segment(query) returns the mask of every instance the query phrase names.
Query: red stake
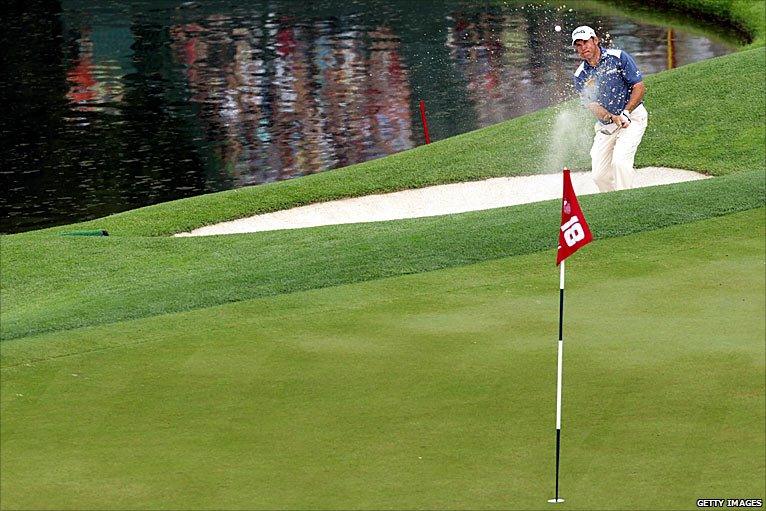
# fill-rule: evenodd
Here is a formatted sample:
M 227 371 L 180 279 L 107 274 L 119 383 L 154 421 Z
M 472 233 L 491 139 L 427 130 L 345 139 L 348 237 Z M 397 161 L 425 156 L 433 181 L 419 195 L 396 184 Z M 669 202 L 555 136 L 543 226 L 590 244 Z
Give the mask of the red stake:
M 424 101 L 420 100 L 419 104 L 420 108 L 421 119 L 424 131 L 425 139 L 425 144 L 430 144 L 430 139 L 428 125 L 426 117 L 425 106 Z

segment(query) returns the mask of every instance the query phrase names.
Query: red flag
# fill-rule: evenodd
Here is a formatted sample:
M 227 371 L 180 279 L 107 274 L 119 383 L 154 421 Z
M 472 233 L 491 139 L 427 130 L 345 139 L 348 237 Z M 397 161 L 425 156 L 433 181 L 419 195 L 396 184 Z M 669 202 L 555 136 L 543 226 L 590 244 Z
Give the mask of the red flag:
M 565 259 L 590 242 L 593 238 L 585 218 L 579 205 L 571 182 L 570 171 L 568 168 L 563 168 L 563 194 L 561 220 L 556 264 L 558 265 Z

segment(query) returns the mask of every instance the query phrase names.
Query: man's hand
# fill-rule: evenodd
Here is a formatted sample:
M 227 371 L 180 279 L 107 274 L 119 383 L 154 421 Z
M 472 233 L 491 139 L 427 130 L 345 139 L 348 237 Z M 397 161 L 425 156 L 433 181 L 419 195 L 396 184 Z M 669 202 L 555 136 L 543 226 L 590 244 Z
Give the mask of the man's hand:
M 630 124 L 630 116 L 628 110 L 626 109 L 619 115 L 612 114 L 597 102 L 592 102 L 586 105 L 588 109 L 592 112 L 597 119 L 606 124 L 613 123 L 618 127 L 623 128 L 627 128 Z
M 612 121 L 620 127 L 623 128 L 627 128 L 631 122 L 630 117 L 628 112 L 624 110 L 621 114 L 617 115 L 611 115 Z

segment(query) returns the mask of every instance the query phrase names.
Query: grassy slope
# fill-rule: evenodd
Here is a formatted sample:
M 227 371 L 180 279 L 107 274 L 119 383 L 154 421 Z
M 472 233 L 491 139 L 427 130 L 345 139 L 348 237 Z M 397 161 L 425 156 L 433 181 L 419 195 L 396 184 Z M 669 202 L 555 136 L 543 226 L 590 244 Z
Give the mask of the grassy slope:
M 690 65 L 658 75 L 660 84 L 651 84 L 646 100 L 650 110 L 650 124 L 638 153 L 637 165 L 661 165 L 706 171 L 713 175 L 721 175 L 743 169 L 766 169 L 766 51 L 762 48 L 704 62 L 704 65 Z M 760 120 L 739 123 L 739 119 L 753 118 L 764 115 Z
M 39 238 L 32 252 L 28 243 L 12 238 L 4 246 L 4 256 L 15 262 L 12 271 L 4 275 L 2 338 L 6 339 L 37 333 L 197 308 L 244 299 L 455 266 L 510 255 L 530 253 L 554 246 L 559 200 L 543 203 L 457 215 L 372 224 L 356 224 L 310 229 L 189 239 L 116 237 L 110 238 L 83 238 L 55 237 Z M 581 198 L 595 236 L 600 239 L 632 233 L 758 207 L 766 201 L 763 172 L 740 173 L 711 180 Z
M 2 345 L 2 448 L 0 452 L 0 491 L 4 508 L 148 508 L 541 509 L 552 493 L 555 335 L 557 328 L 557 274 L 549 251 L 453 269 L 273 297 L 195 311 L 60 333 Z M 692 509 L 700 496 L 764 496 L 764 293 L 763 208 L 691 224 L 595 243 L 579 253 L 569 271 L 566 330 L 567 352 L 562 488 L 569 509 L 607 509 Z
M 545 166 L 551 159 L 548 149 L 554 145 L 555 119 L 561 109 L 575 109 L 574 103 L 547 109 L 493 126 L 391 156 L 342 169 L 292 180 L 175 201 L 123 213 L 91 222 L 19 235 L 23 238 L 78 228 L 105 228 L 115 235 L 153 236 L 179 232 L 220 221 L 326 200 L 445 183 L 508 175 L 531 174 L 561 170 Z M 669 165 L 721 175 L 744 169 L 764 169 L 766 156 L 765 141 L 766 96 L 764 52 L 761 48 L 698 63 L 648 77 L 647 104 L 651 114 L 650 125 L 637 156 L 636 166 Z M 587 135 L 579 151 L 573 151 L 566 163 L 575 170 L 589 167 L 587 151 L 590 142 Z M 588 121 L 582 121 L 571 130 L 589 130 Z

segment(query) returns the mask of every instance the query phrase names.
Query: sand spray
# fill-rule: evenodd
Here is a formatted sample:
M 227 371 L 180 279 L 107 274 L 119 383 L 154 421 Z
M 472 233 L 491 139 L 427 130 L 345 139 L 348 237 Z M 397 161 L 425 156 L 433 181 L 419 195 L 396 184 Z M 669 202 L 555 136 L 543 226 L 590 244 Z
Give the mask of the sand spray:
M 546 173 L 553 173 L 560 172 L 564 166 L 574 169 L 587 170 L 590 166 L 590 150 L 593 138 L 592 118 L 586 110 L 576 102 L 569 101 L 560 106 L 551 126 L 547 142 L 549 148 L 541 172 Z

